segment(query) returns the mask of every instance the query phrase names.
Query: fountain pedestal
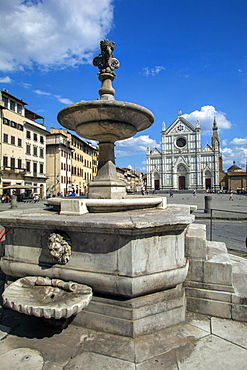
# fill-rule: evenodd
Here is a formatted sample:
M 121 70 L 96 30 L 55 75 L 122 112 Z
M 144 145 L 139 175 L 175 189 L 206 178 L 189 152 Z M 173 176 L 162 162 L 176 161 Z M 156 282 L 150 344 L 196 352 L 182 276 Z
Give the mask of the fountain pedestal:
M 182 284 L 186 277 L 188 270 L 188 263 L 184 253 L 184 243 L 187 226 L 194 220 L 189 207 L 175 207 L 159 208 L 154 208 L 120 212 L 98 213 L 88 213 L 78 216 L 69 216 L 43 210 L 8 211 L 0 215 L 0 221 L 7 231 L 5 247 L 5 255 L 1 261 L 1 267 L 5 274 L 17 278 L 31 276 L 40 276 L 60 279 L 64 281 L 71 281 L 92 287 L 93 292 L 93 299 L 87 309 L 77 315 L 75 324 L 110 332 L 134 337 L 146 333 L 179 323 L 184 320 L 186 307 L 184 290 Z M 49 241 L 54 234 L 65 235 L 71 246 L 71 253 L 66 254 L 68 258 L 54 260 L 54 251 L 57 255 L 58 245 L 54 246 L 52 253 Z
M 118 179 L 116 171 L 114 151 L 114 143 L 110 142 L 100 142 L 99 145 L 99 152 L 100 154 L 98 166 L 98 172 L 97 176 L 95 180 L 89 183 L 89 187 L 88 198 L 93 199 L 120 199 L 126 197 L 126 184 Z

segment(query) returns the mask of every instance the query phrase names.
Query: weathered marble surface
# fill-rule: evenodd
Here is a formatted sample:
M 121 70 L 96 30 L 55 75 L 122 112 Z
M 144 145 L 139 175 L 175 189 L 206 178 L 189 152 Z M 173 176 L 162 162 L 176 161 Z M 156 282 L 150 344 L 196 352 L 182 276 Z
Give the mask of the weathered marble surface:
M 0 214 L 0 222 L 7 228 L 7 236 L 5 254 L 1 262 L 2 269 L 8 275 L 19 277 L 31 275 L 57 277 L 63 280 L 70 280 L 91 286 L 94 292 L 112 294 L 128 297 L 133 297 L 173 287 L 183 282 L 187 274 L 188 266 L 184 253 L 184 237 L 187 225 L 194 221 L 194 216 L 190 214 L 190 208 L 171 207 L 164 209 L 154 209 L 124 212 L 100 213 L 87 214 L 80 216 L 66 216 L 47 211 L 39 212 L 6 212 Z M 48 246 L 49 235 L 54 232 L 66 233 L 71 241 L 71 257 L 65 266 L 55 263 L 49 253 Z
M 247 321 L 247 291 L 246 287 L 247 277 L 247 260 L 243 258 L 230 255 L 227 251 L 225 243 L 208 241 L 206 239 L 206 226 L 196 223 L 189 226 L 186 234 L 185 249 L 185 254 L 189 259 L 189 270 L 184 285 L 186 289 L 187 303 L 187 309 L 191 311 L 234 320 L 243 321 Z
M 126 211 L 137 210 L 142 209 L 143 211 L 150 208 L 156 208 L 163 209 L 167 208 L 167 197 L 151 197 L 153 198 L 140 197 L 136 198 L 136 197 L 124 199 L 79 199 L 64 199 L 55 197 L 48 199 L 47 203 L 52 206 L 60 210 L 60 215 L 81 215 L 89 212 L 92 213 L 100 213 Z
M 57 319 L 64 318 L 68 318 L 79 313 L 88 305 L 92 298 L 92 290 L 90 287 L 72 282 L 67 282 L 57 279 L 51 279 L 34 276 L 30 276 L 19 279 L 8 286 L 5 290 L 2 296 L 4 305 L 16 311 L 29 315 L 33 315 L 37 317 L 44 317 L 47 319 L 53 318 Z

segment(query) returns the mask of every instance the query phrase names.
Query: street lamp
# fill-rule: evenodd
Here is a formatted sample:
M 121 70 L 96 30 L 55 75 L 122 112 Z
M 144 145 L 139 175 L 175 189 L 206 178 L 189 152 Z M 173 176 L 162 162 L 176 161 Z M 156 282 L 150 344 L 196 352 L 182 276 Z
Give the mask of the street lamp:
M 69 149 L 68 144 L 68 140 L 66 140 L 66 195 L 65 193 L 66 197 L 68 193 L 68 147 Z

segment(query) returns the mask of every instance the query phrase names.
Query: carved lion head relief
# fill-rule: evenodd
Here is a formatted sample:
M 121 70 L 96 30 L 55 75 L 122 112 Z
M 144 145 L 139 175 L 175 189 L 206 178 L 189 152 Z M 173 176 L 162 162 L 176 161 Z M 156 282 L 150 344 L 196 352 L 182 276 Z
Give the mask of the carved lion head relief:
M 71 254 L 71 243 L 70 238 L 66 235 L 67 234 L 54 232 L 50 234 L 49 238 L 49 242 L 48 246 L 50 255 L 52 256 L 55 261 L 61 264 L 65 264 L 69 261 Z

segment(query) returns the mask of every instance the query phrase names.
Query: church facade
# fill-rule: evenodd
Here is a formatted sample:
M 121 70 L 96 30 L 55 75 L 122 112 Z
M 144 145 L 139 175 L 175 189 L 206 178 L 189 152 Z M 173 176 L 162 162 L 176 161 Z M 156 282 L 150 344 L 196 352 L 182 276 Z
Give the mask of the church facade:
M 212 130 L 212 136 L 211 145 L 207 144 L 202 148 L 201 143 L 201 130 L 199 121 L 196 122 L 196 126 L 193 125 L 184 118 L 180 111 L 178 116 L 172 124 L 166 130 L 165 123 L 162 124 L 162 145 L 161 150 L 155 147 L 152 151 L 148 146 L 146 154 L 147 170 L 147 190 L 167 190 L 172 189 L 177 190 L 192 189 L 215 190 L 220 188 L 220 172 L 222 169 L 222 161 L 220 151 L 220 142 L 218 134 L 218 129 L 216 120 L 214 119 Z

